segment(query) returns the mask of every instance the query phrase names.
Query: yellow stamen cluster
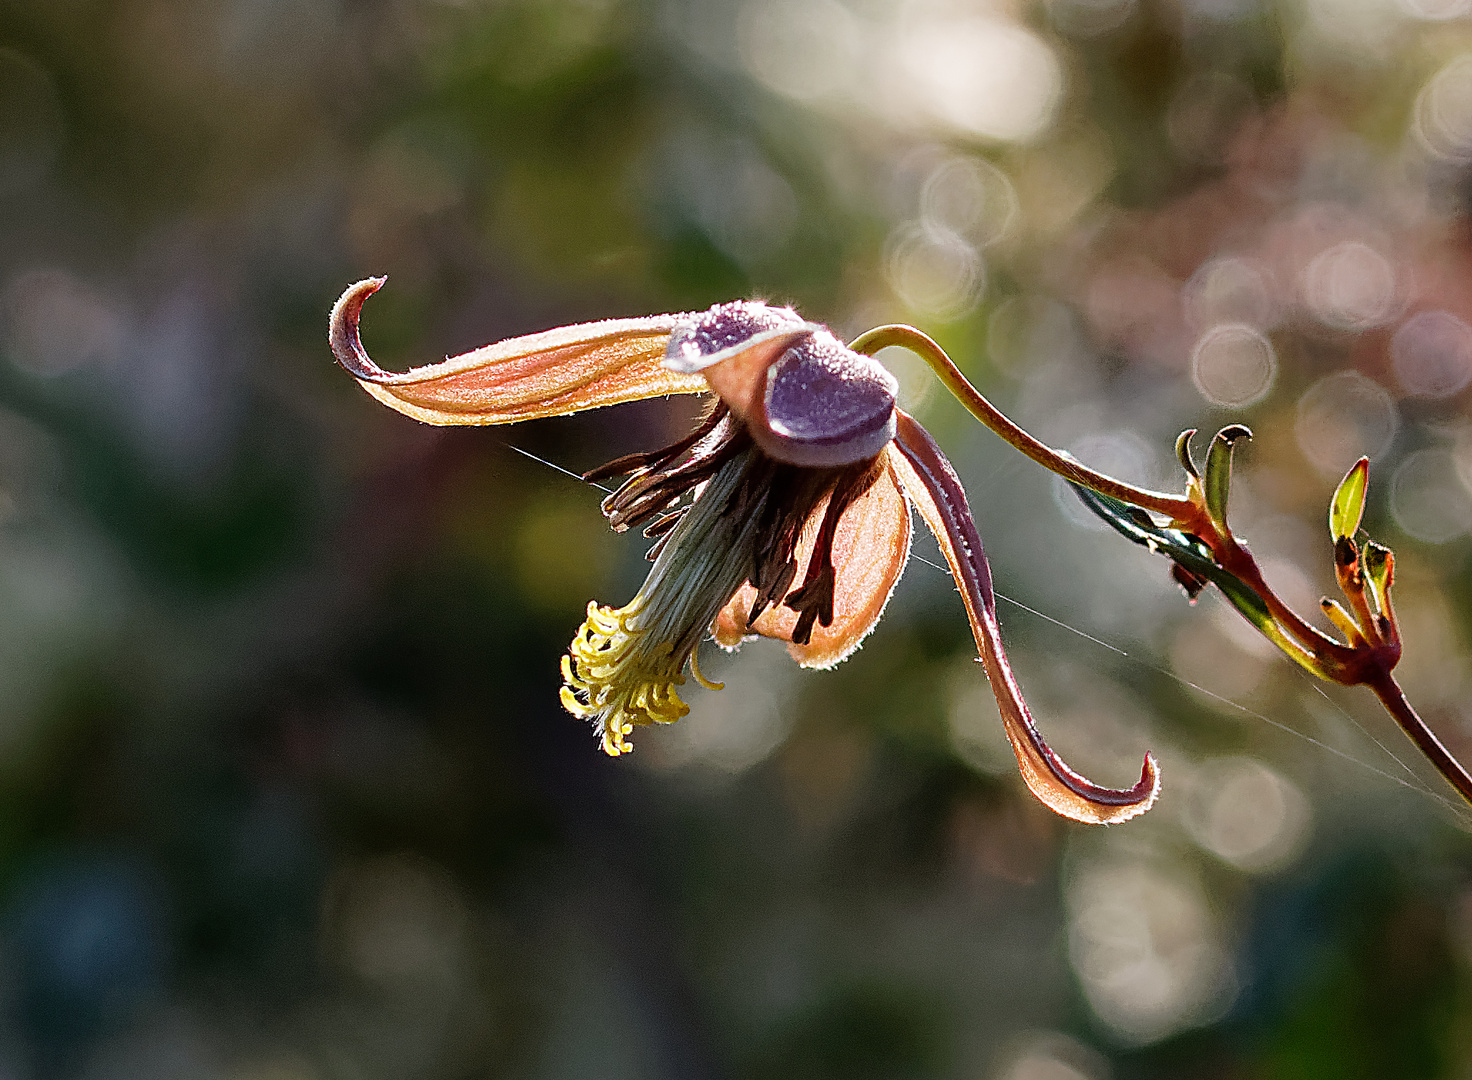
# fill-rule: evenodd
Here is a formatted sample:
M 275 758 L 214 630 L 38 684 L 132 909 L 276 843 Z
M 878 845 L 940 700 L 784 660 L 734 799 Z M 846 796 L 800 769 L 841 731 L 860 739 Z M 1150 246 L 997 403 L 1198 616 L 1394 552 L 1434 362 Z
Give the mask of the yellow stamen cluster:
M 636 619 L 645 605 L 642 594 L 624 608 L 616 609 L 590 602 L 586 618 L 561 661 L 564 686 L 559 694 L 563 705 L 573 716 L 598 722 L 604 751 L 612 757 L 633 749 L 626 737 L 636 725 L 676 722 L 690 711 L 674 688 L 684 683 L 684 657 L 674 658 L 672 642 L 651 642 Z

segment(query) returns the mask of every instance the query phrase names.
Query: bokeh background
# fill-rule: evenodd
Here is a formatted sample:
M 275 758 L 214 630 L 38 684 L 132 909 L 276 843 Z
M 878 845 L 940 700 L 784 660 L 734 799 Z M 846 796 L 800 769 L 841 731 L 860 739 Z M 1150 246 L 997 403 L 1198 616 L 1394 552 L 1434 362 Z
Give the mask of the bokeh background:
M 348 281 L 387 272 L 364 332 L 378 361 L 401 369 L 517 332 L 757 296 L 793 304 L 844 333 L 910 320 L 939 338 L 984 390 L 1043 439 L 1139 483 L 1178 485 L 1171 445 L 1179 429 L 1246 421 L 1232 516 L 1283 593 L 1308 612 L 1332 585 L 1325 507 L 1337 479 L 1361 452 L 1373 457 L 1368 529 L 1397 551 L 1408 694 L 1453 748 L 1472 756 L 1472 540 L 1472 3 L 1449 0 L 0 0 L 0 1077 L 179 1080 L 715 1078 L 1025 1080 L 1472 1077 L 1472 819 L 1365 696 L 1314 685 L 1209 594 L 1190 608 L 1160 562 L 1103 530 L 1047 475 L 976 425 L 904 353 L 883 356 L 967 483 L 1002 593 L 1004 630 L 1040 723 L 1070 761 L 1101 782 L 1130 783 L 1146 746 L 1162 758 L 1166 793 L 1149 816 L 1107 831 L 1070 825 L 1035 806 L 1015 777 L 951 582 L 925 539 L 878 632 L 835 673 L 800 673 L 768 642 L 705 663 L 728 686 L 615 762 L 557 705 L 557 662 L 589 599 L 624 603 L 642 580 L 642 541 L 605 530 L 594 490 L 523 453 L 578 471 L 680 432 L 695 404 L 659 401 L 512 429 L 432 431 L 386 411 L 357 390 L 326 352 L 325 314 Z

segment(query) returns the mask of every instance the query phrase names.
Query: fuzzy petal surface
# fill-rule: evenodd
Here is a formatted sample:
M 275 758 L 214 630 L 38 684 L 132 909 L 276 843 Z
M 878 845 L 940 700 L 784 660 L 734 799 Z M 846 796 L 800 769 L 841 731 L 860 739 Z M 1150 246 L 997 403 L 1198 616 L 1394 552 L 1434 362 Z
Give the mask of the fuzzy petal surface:
M 804 668 L 831 669 L 854 652 L 876 625 L 901 575 L 909 555 L 912 530 L 909 506 L 891 466 L 887 465 L 872 486 L 846 509 L 839 521 L 832 548 L 836 582 L 834 592 L 834 617 L 830 626 L 814 625 L 809 642 L 801 645 L 791 642 L 799 613 L 779 603 L 767 609 L 750 625 L 745 622 L 757 593 L 749 583 L 743 586 L 719 614 L 712 630 L 716 641 L 729 649 L 751 634 L 787 641 L 789 653 Z M 808 517 L 795 555 L 800 573 L 808 565 L 827 506 L 826 498 Z
M 396 374 L 379 369 L 362 347 L 358 322 L 364 301 L 381 287 L 385 278 L 369 278 L 348 287 L 334 307 L 328 336 L 336 358 L 374 398 L 410 417 L 433 425 L 491 425 L 572 413 L 608 405 L 672 394 L 701 393 L 710 389 L 704 378 L 671 370 L 663 365 L 667 343 L 675 327 L 690 316 L 677 314 L 579 324 L 500 341 L 437 363 Z

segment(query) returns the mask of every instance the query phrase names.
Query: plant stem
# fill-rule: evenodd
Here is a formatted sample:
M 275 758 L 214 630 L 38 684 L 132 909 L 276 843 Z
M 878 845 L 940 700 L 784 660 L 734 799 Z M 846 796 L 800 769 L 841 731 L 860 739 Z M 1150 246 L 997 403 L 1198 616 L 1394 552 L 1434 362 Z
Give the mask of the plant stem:
M 1472 777 L 1417 714 L 1406 699 L 1403 692 L 1389 670 L 1377 677 L 1366 682 L 1394 719 L 1436 769 L 1458 792 L 1468 804 L 1472 804 Z
M 1220 566 L 1239 579 L 1263 599 L 1275 621 L 1323 665 L 1322 677 L 1347 685 L 1364 680 L 1347 676 L 1359 665 L 1356 650 L 1337 641 L 1309 623 L 1282 601 L 1266 582 L 1259 566 L 1249 550 L 1228 533 L 1216 529 L 1201 512 L 1201 526 L 1210 526 L 1203 537 Z
M 1022 429 L 985 398 L 966 378 L 940 346 L 926 334 L 909 325 L 895 324 L 872 329 L 850 343 L 849 348 L 869 356 L 888 346 L 899 346 L 907 349 L 927 362 L 950 392 L 982 423 L 1026 456 L 1068 480 L 1109 496 L 1176 519 L 1192 511 L 1192 505 L 1186 497 L 1142 489 L 1089 469 L 1068 456 L 1049 447 Z

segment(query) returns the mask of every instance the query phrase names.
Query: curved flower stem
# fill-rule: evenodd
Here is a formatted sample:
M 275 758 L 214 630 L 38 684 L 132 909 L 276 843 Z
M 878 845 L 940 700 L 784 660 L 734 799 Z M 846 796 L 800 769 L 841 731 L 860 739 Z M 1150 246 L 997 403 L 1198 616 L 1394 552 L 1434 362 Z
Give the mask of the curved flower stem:
M 927 362 L 950 392 L 983 424 L 1030 458 L 1068 480 L 1108 496 L 1160 514 L 1208 544 L 1219 564 L 1244 582 L 1263 599 L 1288 640 L 1274 641 L 1297 662 L 1335 681 L 1342 681 L 1328 671 L 1346 671 L 1354 666 L 1353 651 L 1308 623 L 1288 606 L 1268 587 L 1254 558 L 1246 548 L 1213 521 L 1203 506 L 1188 495 L 1176 495 L 1139 488 L 1099 473 L 1039 441 L 1006 416 L 971 384 L 938 343 L 916 328 L 901 323 L 871 329 L 849 344 L 854 351 L 871 355 L 888 346 L 904 347 Z M 1287 647 L 1289 639 L 1303 651 Z
M 1139 488 L 1094 471 L 1036 439 L 999 410 L 969 382 L 937 342 L 916 328 L 901 323 L 874 328 L 851 342 L 849 348 L 869 356 L 888 346 L 899 346 L 907 349 L 927 362 L 950 392 L 982 423 L 1028 457 L 1068 480 L 1109 496 L 1179 520 L 1194 516 L 1194 506 L 1188 498 Z
M 1468 803 L 1472 805 L 1472 777 L 1423 721 L 1410 705 L 1392 674 L 1388 670 L 1365 682 L 1386 709 L 1437 770 Z
M 1148 810 L 1156 798 L 1161 784 L 1155 756 L 1146 753 L 1139 782 L 1127 790 L 1099 786 L 1071 769 L 1051 748 L 1038 731 L 1013 674 L 1001 642 L 989 567 L 960 482 L 929 434 L 908 415 L 897 409 L 897 434 L 889 453 L 902 487 L 936 537 L 961 593 L 974 637 L 1023 778 L 1035 796 L 1054 811 L 1069 818 L 1094 825 L 1122 822 Z

